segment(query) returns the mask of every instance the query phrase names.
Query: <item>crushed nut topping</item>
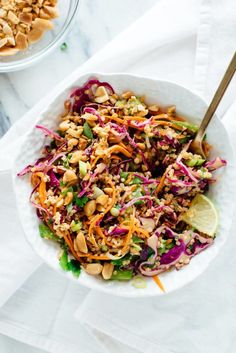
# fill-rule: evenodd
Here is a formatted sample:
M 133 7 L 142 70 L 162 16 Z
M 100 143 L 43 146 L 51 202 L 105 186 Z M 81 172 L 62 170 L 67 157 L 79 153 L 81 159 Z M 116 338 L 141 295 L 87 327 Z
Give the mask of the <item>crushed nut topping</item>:
M 14 55 L 21 50 L 25 50 L 30 44 L 39 40 L 47 30 L 51 30 L 53 27 L 51 20 L 59 16 L 56 6 L 57 4 L 57 0 L 0 0 L 0 56 L 5 56 Z

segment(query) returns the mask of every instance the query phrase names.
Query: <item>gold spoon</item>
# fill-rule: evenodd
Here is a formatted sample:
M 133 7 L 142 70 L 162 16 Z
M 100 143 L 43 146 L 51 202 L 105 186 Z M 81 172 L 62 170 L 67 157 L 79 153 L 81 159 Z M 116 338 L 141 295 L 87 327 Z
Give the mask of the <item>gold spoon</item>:
M 236 70 L 236 51 L 224 75 L 208 108 L 202 121 L 198 131 L 197 134 L 192 142 L 189 147 L 189 150 L 193 153 L 198 154 L 205 158 L 206 158 L 202 145 L 202 143 L 205 133 L 206 129 L 214 114 L 227 88 Z

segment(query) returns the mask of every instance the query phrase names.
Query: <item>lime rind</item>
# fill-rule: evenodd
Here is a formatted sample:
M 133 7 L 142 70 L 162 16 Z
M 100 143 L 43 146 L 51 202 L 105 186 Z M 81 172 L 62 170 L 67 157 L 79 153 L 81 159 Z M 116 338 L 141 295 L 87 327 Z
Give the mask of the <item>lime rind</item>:
M 218 214 L 216 209 L 212 201 L 206 196 L 201 194 L 197 194 L 193 200 L 191 204 L 189 209 L 183 214 L 182 219 L 188 224 L 195 228 L 199 231 L 211 237 L 214 237 L 216 233 L 218 225 Z

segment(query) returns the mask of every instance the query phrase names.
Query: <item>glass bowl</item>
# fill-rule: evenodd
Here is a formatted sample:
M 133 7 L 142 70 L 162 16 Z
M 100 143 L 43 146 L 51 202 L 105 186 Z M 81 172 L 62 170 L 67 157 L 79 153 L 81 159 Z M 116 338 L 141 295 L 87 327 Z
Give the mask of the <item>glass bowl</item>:
M 56 47 L 57 47 L 62 40 L 72 24 L 74 18 L 77 12 L 79 4 L 79 0 L 59 0 L 57 6 L 60 14 L 58 18 L 52 20 L 54 27 L 51 31 L 47 31 L 41 39 L 37 42 L 30 45 L 27 49 L 16 54 L 17 55 L 2 57 L 0 55 L 0 72 L 8 72 L 20 70 L 30 66 L 34 64 L 41 59 L 47 55 Z

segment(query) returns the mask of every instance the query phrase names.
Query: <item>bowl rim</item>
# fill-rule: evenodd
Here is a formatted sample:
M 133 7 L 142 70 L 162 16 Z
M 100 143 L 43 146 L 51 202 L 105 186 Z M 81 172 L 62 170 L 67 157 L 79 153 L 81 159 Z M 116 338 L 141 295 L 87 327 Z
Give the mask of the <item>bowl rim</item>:
M 61 30 L 49 44 L 45 47 L 31 56 L 28 57 L 22 60 L 16 60 L 15 62 L 9 63 L 1 63 L 1 60 L 0 63 L 0 73 L 4 73 L 18 71 L 34 65 L 44 57 L 49 54 L 53 51 L 60 41 L 62 41 L 65 36 L 68 32 L 72 25 L 76 14 L 79 8 L 80 2 L 80 0 L 75 0 L 75 2 L 72 9 L 72 13 L 69 18 L 68 16 L 63 27 Z
M 133 298 L 146 298 L 151 297 L 171 295 L 171 293 L 175 292 L 188 285 L 204 273 L 209 266 L 216 258 L 219 251 L 216 251 L 210 260 L 206 264 L 203 270 L 186 282 L 177 286 L 167 292 L 138 292 L 137 296 L 134 292 L 118 292 L 113 286 L 113 290 L 106 286 L 102 286 L 95 282 L 91 284 L 86 283 L 86 280 L 79 281 L 70 273 L 63 271 L 59 266 L 55 267 L 52 263 L 44 258 L 43 255 L 36 251 L 32 243 L 25 233 L 25 238 L 35 252 L 47 265 L 58 273 L 67 278 L 74 281 L 78 284 L 90 289 L 97 290 L 103 293 L 120 297 Z M 103 76 L 112 77 L 116 76 L 125 77 L 135 77 L 139 79 L 149 80 L 171 85 L 179 89 L 184 90 L 198 98 L 207 108 L 208 104 L 202 97 L 183 85 L 169 80 L 165 80 L 143 75 L 123 72 L 113 72 L 109 73 L 97 71 L 98 72 L 93 72 L 87 71 L 87 72 L 80 74 L 75 78 L 74 76 L 73 81 L 70 79 L 65 87 L 60 86 L 58 91 L 55 90 L 53 97 L 51 95 L 45 107 L 40 107 L 40 111 L 37 119 L 35 123 L 39 120 L 44 111 L 46 111 L 51 104 L 65 91 L 74 86 L 75 82 L 79 80 L 84 81 L 97 76 Z M 232 159 L 231 161 L 234 167 L 236 166 L 236 156 L 233 149 L 229 135 L 221 120 L 215 113 L 214 117 L 221 124 L 224 131 L 228 138 L 227 142 L 232 155 Z M 12 177 L 14 189 L 16 190 L 16 175 L 15 162 L 21 152 L 21 146 L 14 161 L 12 171 Z M 233 220 L 232 218 L 228 227 L 226 236 L 220 247 L 221 248 L 228 239 L 228 236 Z M 27 131 L 27 132 L 24 136 L 24 142 L 32 132 L 34 128 L 35 124 Z M 236 209 L 236 204 L 232 204 L 232 210 Z M 17 208 L 19 213 L 19 206 L 17 201 Z M 235 187 L 236 185 L 236 177 L 235 179 Z M 25 226 L 22 224 L 23 230 Z M 235 178 L 236 176 L 236 169 L 235 171 Z

